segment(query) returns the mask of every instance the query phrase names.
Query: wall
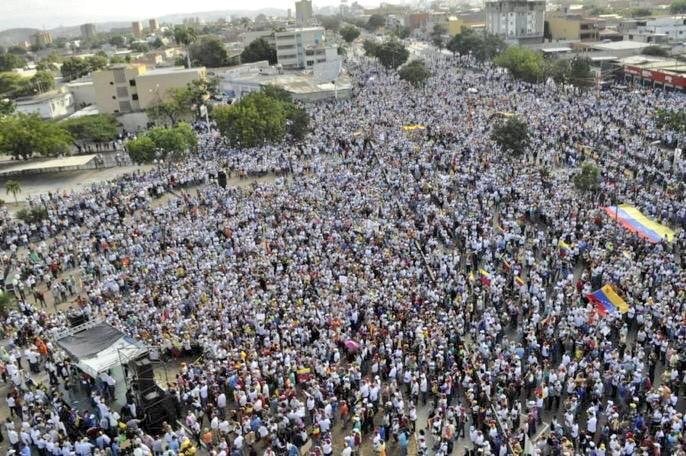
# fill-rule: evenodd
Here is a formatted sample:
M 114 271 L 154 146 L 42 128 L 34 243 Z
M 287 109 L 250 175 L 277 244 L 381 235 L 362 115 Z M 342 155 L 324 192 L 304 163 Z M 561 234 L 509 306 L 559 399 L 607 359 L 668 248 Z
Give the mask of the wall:
M 572 19 L 572 20 L 562 17 L 548 17 L 546 21 L 548 24 L 548 30 L 551 36 L 552 40 L 556 41 L 559 40 L 578 40 L 580 33 L 580 21 Z
M 141 75 L 136 78 L 137 90 L 139 99 L 138 101 L 140 109 L 146 109 L 160 100 L 165 98 L 168 91 L 173 88 L 182 88 L 193 81 L 206 77 L 206 72 L 204 67 L 201 68 L 194 68 L 195 71 L 184 71 L 164 73 L 161 74 Z
M 93 82 L 83 82 L 79 83 L 70 83 L 66 85 L 67 90 L 71 92 L 74 98 L 74 103 L 78 110 L 81 106 L 90 105 L 96 105 L 96 100 L 95 91 Z
M 74 112 L 74 98 L 71 93 L 67 92 L 50 97 L 39 96 L 32 100 L 20 101 L 16 101 L 16 111 L 20 113 L 31 114 L 35 113 L 44 119 L 56 119 L 68 116 Z

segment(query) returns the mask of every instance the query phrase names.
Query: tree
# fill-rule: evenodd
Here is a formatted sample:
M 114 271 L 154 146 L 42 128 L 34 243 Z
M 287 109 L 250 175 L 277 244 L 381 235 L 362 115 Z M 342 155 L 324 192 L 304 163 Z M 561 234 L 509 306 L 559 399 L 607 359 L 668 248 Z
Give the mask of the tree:
M 447 49 L 451 51 L 453 54 L 470 55 L 479 61 L 485 61 L 493 59 L 499 53 L 505 49 L 506 45 L 502 39 L 495 35 L 478 33 L 470 28 L 463 27 L 460 33 L 453 36 L 447 45 Z
M 249 94 L 233 105 L 216 107 L 212 114 L 222 134 L 231 144 L 244 147 L 253 147 L 266 143 L 276 143 L 281 142 L 287 134 L 295 140 L 302 140 L 309 131 L 309 116 L 305 109 L 292 102 L 290 94 L 283 89 L 273 86 L 265 86 L 262 91 Z
M 146 111 L 149 117 L 155 121 L 169 121 L 171 126 L 175 126 L 181 117 L 191 111 L 192 104 L 189 92 L 184 88 L 173 88 L 168 90 L 165 94 L 157 94 L 158 98 L 155 103 L 150 106 Z
M 126 43 L 126 39 L 124 36 L 120 35 L 115 35 L 109 38 L 109 44 L 116 47 L 124 47 Z
M 149 51 L 149 46 L 147 43 L 138 41 L 139 42 L 134 42 L 130 44 L 129 49 L 134 52 L 144 53 Z
M 340 26 L 340 19 L 335 16 L 318 16 L 318 20 L 321 26 L 328 30 L 337 31 Z
M 546 78 L 550 78 L 554 80 L 557 84 L 567 84 L 568 82 L 570 71 L 570 61 L 566 59 L 554 59 L 556 60 L 547 61 L 545 69 Z
M 491 134 L 491 139 L 503 149 L 517 156 L 522 155 L 529 146 L 530 138 L 527 124 L 515 116 L 511 116 L 507 120 L 498 122 L 493 128 Z
M 573 180 L 575 187 L 581 191 L 588 192 L 598 190 L 600 186 L 600 169 L 592 163 L 586 162 L 582 164 L 580 173 L 574 175 Z
M 653 15 L 651 9 L 647 8 L 636 8 L 632 10 L 631 11 L 631 16 L 634 17 L 645 17 Z
M 9 99 L 0 99 L 0 117 L 3 116 L 10 115 L 14 113 L 16 107 L 13 101 Z
M 376 57 L 378 53 L 380 46 L 378 43 L 372 40 L 368 39 L 366 39 L 363 43 L 363 48 L 365 52 L 366 55 L 370 57 Z
M 590 58 L 576 56 L 570 61 L 569 80 L 574 86 L 581 88 L 587 88 L 593 86 L 595 82 L 595 79 L 590 69 Z
M 542 56 L 538 53 L 530 49 L 518 46 L 511 46 L 495 58 L 494 63 L 499 66 L 506 68 L 514 78 L 533 83 L 543 81 L 545 74 L 545 63 Z
M 670 8 L 670 12 L 673 14 L 681 14 L 686 13 L 686 0 L 674 0 L 671 4 Z
M 385 20 L 384 16 L 378 14 L 374 14 L 369 17 L 369 19 L 367 23 L 367 29 L 370 31 L 375 31 L 385 25 L 386 20 Z
M 155 49 L 158 49 L 164 46 L 164 43 L 160 37 L 158 36 L 159 37 L 155 37 L 155 38 L 150 45 Z
M 152 139 L 146 135 L 142 135 L 127 142 L 126 145 L 131 160 L 136 163 L 150 163 L 155 159 L 156 147 Z
M 686 110 L 681 109 L 679 110 L 671 110 L 662 108 L 658 108 L 656 112 L 656 123 L 659 128 L 665 128 L 673 130 L 676 132 L 686 133 Z
M 33 93 L 42 93 L 47 92 L 55 88 L 55 79 L 51 72 L 47 71 L 38 71 L 30 80 L 30 84 L 32 88 Z
M 431 38 L 434 45 L 440 49 L 444 49 L 443 48 L 445 44 L 444 37 L 447 32 L 446 27 L 441 24 L 435 24 L 431 33 Z
M 19 182 L 15 180 L 8 180 L 5 184 L 5 190 L 7 195 L 12 195 L 16 203 L 18 202 L 17 197 L 18 194 L 21 193 L 22 189 L 20 182 Z
M 27 159 L 35 154 L 43 156 L 54 156 L 67 152 L 72 139 L 69 133 L 63 128 L 55 123 L 42 120 L 36 115 L 17 114 L 0 118 L 0 150 L 17 158 Z
M 227 50 L 221 40 L 214 36 L 205 36 L 190 46 L 193 63 L 196 65 L 204 66 L 212 68 L 227 66 L 230 64 Z
M 63 120 L 60 125 L 69 132 L 74 139 L 86 142 L 108 142 L 116 139 L 118 132 L 118 124 L 116 120 L 112 115 L 106 114 L 99 114 L 95 115 Z
M 154 128 L 132 140 L 128 141 L 126 145 L 129 155 L 134 162 L 139 163 L 149 163 L 156 159 L 170 160 L 175 161 L 181 159 L 191 150 L 195 149 L 197 145 L 197 136 L 190 125 L 183 122 L 172 128 L 166 128 L 160 127 Z
M 15 54 L 7 53 L 3 54 L 0 54 L 0 71 L 10 71 L 16 68 L 22 68 L 26 65 L 26 61 L 21 57 Z
M 340 29 L 340 33 L 343 39 L 348 43 L 353 42 L 360 35 L 360 31 L 356 26 L 348 25 Z
M 402 26 L 398 25 L 393 33 L 396 36 L 400 39 L 404 39 L 409 37 L 411 32 L 409 28 L 409 27 Z
M 276 48 L 268 43 L 265 39 L 261 38 L 253 41 L 241 52 L 241 63 L 248 63 L 266 60 L 272 65 L 277 63 Z
M 189 45 L 197 40 L 198 36 L 196 31 L 191 27 L 179 26 L 175 26 L 173 33 L 174 39 L 177 44 L 185 46 L 186 52 L 187 68 L 191 68 L 191 58 Z
M 661 46 L 655 45 L 644 47 L 641 52 L 644 55 L 663 57 L 667 57 L 669 55 L 669 51 Z
M 426 67 L 423 60 L 419 59 L 411 61 L 400 68 L 399 73 L 400 78 L 409 82 L 416 87 L 422 85 L 426 79 L 430 76 L 430 72 Z
M 90 67 L 88 63 L 85 59 L 81 59 L 76 57 L 72 57 L 64 60 L 62 64 L 61 73 L 65 81 L 70 81 L 81 77 L 87 75 L 90 71 Z
M 401 42 L 395 39 L 390 39 L 379 46 L 376 52 L 376 56 L 384 67 L 394 69 L 405 63 L 409 56 L 409 52 Z

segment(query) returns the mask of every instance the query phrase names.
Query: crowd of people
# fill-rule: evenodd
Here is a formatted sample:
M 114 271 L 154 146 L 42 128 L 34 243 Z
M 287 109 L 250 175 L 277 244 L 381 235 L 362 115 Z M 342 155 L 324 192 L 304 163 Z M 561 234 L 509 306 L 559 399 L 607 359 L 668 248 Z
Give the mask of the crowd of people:
M 302 144 L 281 144 L 240 151 L 225 146 L 216 132 L 203 132 L 197 156 L 76 192 L 51 194 L 29 204 L 46 206 L 48 218 L 30 225 L 4 216 L 2 220 L 3 267 L 19 272 L 14 288 L 20 305 L 3 322 L 4 335 L 13 342 L 0 355 L 11 416 L 3 431 L 14 452 L 26 456 L 34 449 L 41 455 L 191 454 L 199 447 L 213 455 L 296 455 L 310 447 L 311 454 L 439 455 L 578 454 L 605 456 L 685 454 L 684 423 L 686 312 L 686 163 L 664 144 L 683 144 L 683 134 L 656 126 L 654 108 L 685 109 L 682 95 L 655 90 L 580 92 L 516 81 L 496 67 L 427 50 L 426 63 L 432 74 L 423 88 L 413 88 L 370 59 L 350 61 L 347 68 L 356 83 L 353 98 L 309 106 L 313 131 Z M 40 294 L 54 289 L 91 319 L 99 319 L 185 363 L 167 386 L 184 426 L 166 422 L 163 432 L 147 433 L 133 395 L 114 409 L 109 373 L 94 379 L 78 372 L 51 339 L 69 325 L 67 308 L 46 309 Z M 602 208 L 624 201 L 677 232 L 674 242 L 648 243 L 610 219 Z M 495 113 L 515 113 L 528 123 L 532 141 L 525 156 L 512 156 L 490 140 Z M 629 312 L 601 314 L 586 296 L 607 283 L 628 303 Z M 589 159 L 602 170 L 600 190 L 591 194 L 576 189 L 571 176 Z M 221 169 L 233 177 L 273 176 L 254 185 L 221 187 L 207 180 Z M 73 389 L 83 387 L 90 403 L 73 406 Z M 30 373 L 48 371 L 49 385 L 37 382 Z

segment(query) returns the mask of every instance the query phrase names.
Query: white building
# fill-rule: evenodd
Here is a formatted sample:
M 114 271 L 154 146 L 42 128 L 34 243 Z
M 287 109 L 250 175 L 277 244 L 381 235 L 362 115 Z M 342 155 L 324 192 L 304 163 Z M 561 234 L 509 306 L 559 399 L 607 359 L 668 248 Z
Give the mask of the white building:
M 352 84 L 348 76 L 325 74 L 328 72 L 308 71 L 297 71 L 285 72 L 277 67 L 271 67 L 264 61 L 239 66 L 228 70 L 220 78 L 220 88 L 225 94 L 238 99 L 252 92 L 258 91 L 267 85 L 274 85 L 283 89 L 290 93 L 294 100 L 310 102 L 334 98 L 349 98 L 352 94 Z
M 73 113 L 75 105 L 72 93 L 65 91 L 51 91 L 51 92 L 29 97 L 21 97 L 14 100 L 16 108 L 16 112 L 27 114 L 37 114 L 44 119 L 59 119 L 67 116 Z
M 83 78 L 81 79 L 72 81 L 65 84 L 66 90 L 72 93 L 75 107 L 77 110 L 89 105 L 93 105 L 96 104 L 95 91 L 93 81 L 89 78 Z
M 326 46 L 325 31 L 323 27 L 311 27 L 304 28 L 294 29 L 282 32 L 276 32 L 274 35 L 277 54 L 277 61 L 285 69 L 294 69 L 311 67 L 317 64 L 328 62 L 339 59 L 336 46 Z
M 485 5 L 486 15 L 486 30 L 490 33 L 500 36 L 507 41 L 521 44 L 542 42 L 544 34 L 545 12 L 545 0 L 487 0 Z
M 667 36 L 669 40 L 682 40 L 686 39 L 686 19 L 682 17 L 662 17 L 645 21 L 645 25 L 638 25 L 637 28 L 638 34 L 650 34 L 659 36 L 663 35 Z

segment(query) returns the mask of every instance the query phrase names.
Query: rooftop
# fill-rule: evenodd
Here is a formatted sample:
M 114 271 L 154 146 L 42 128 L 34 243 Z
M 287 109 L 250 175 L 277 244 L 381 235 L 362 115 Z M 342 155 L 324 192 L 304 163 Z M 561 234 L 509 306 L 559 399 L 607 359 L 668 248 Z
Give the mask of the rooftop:
M 50 100 L 62 97 L 66 95 L 66 92 L 54 90 L 49 92 L 44 93 L 32 96 L 19 97 L 15 101 L 16 105 L 30 104 Z
M 646 43 L 634 41 L 615 41 L 617 42 L 599 43 L 592 43 L 590 44 L 594 49 L 611 51 L 624 50 L 639 50 L 652 45 L 650 43 Z
M 341 90 L 348 89 L 352 87 L 350 80 L 344 76 L 337 78 L 335 87 L 331 82 L 321 82 L 316 80 L 311 74 L 301 73 L 273 74 L 267 74 L 253 73 L 251 74 L 243 74 L 227 78 L 228 82 L 245 83 L 252 83 L 264 85 L 270 84 L 279 86 L 292 93 L 301 94 L 312 93 L 322 91 Z
M 167 68 L 158 68 L 149 70 L 138 76 L 139 78 L 143 77 L 164 75 L 167 74 L 176 74 L 189 73 L 195 74 L 199 71 L 203 71 L 206 69 L 203 67 L 197 67 L 188 69 L 183 67 L 171 67 Z

